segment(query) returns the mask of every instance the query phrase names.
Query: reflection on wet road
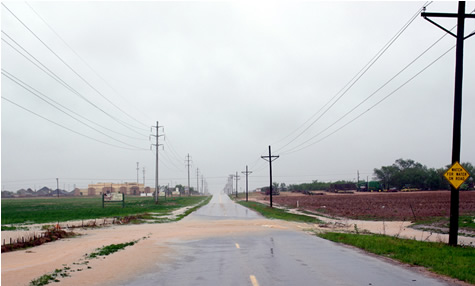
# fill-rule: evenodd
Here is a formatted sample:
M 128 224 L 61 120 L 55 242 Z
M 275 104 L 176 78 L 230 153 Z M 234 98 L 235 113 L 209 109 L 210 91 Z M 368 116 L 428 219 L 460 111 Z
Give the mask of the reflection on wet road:
M 262 219 L 263 217 L 259 214 L 251 210 L 233 202 L 228 196 L 223 194 L 214 195 L 210 202 L 205 206 L 201 208 L 186 218 L 186 220 L 194 220 L 198 219 L 203 220 L 212 220 L 235 219 Z
M 155 271 L 134 278 L 123 285 L 269 285 L 434 285 L 446 285 L 439 281 L 387 262 L 379 258 L 368 256 L 360 251 L 341 246 L 306 233 L 288 230 L 266 228 L 260 232 L 237 233 L 195 240 L 177 239 L 168 245 L 174 249 L 173 256 L 165 263 L 157 263 Z M 225 195 L 215 195 L 209 205 L 187 218 L 188 222 L 195 220 L 217 220 L 230 219 L 251 220 L 263 217 L 234 203 Z

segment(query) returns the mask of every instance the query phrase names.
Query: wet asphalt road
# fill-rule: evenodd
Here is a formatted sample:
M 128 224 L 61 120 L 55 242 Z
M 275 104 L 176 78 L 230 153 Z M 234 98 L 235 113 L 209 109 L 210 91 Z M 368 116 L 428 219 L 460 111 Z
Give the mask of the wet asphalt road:
M 379 258 L 366 255 L 360 251 L 340 246 L 334 243 L 306 233 L 286 230 L 269 229 L 263 232 L 240 235 L 208 238 L 200 240 L 178 240 L 169 244 L 176 251 L 168 264 L 157 264 L 155 272 L 142 275 L 134 278 L 122 285 L 279 285 L 438 285 L 446 285 L 444 282 L 425 276 L 408 269 L 386 262 Z M 232 202 L 225 194 L 214 196 L 210 203 L 187 218 L 187 220 L 262 219 L 258 214 Z

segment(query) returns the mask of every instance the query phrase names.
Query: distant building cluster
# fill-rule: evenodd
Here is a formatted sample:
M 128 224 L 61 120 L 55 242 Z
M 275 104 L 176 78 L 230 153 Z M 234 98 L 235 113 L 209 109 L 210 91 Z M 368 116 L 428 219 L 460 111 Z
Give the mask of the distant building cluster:
M 103 183 L 89 184 L 87 188 L 83 189 L 77 188 L 70 192 L 63 190 L 54 190 L 47 187 L 44 187 L 39 190 L 35 191 L 29 188 L 27 189 L 21 189 L 14 192 L 4 190 L 0 193 L 2 198 L 40 197 L 52 197 L 59 196 L 63 197 L 68 196 L 98 196 L 109 193 L 122 193 L 126 195 L 139 196 L 152 196 L 156 188 L 145 187 L 144 184 L 134 183 L 126 183 L 115 184 L 117 183 Z M 161 187 L 158 195 L 165 195 L 166 190 L 162 187 Z M 169 190 L 169 193 L 174 195 L 175 193 L 179 195 L 181 192 Z
M 118 184 L 114 183 L 97 183 L 95 184 L 89 184 L 87 189 L 80 189 L 76 188 L 74 191 L 74 196 L 97 196 L 102 194 L 113 193 L 122 193 L 126 195 L 139 195 L 144 194 L 146 195 L 154 193 L 154 188 L 146 187 L 142 184 L 138 183 L 122 183 Z
M 35 191 L 30 188 L 26 189 L 21 189 L 14 192 L 3 190 L 1 193 L 1 197 L 4 198 L 27 197 L 50 197 L 59 195 L 64 197 L 65 196 L 74 196 L 74 191 L 70 192 L 63 190 L 54 190 L 47 187 L 44 187 L 40 189 L 36 191 Z

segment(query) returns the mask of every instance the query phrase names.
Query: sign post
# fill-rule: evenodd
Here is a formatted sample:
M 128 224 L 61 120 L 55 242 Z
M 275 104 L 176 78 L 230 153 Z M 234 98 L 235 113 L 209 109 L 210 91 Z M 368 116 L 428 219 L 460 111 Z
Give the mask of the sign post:
M 125 205 L 125 195 L 122 193 L 108 193 L 102 195 L 102 206 L 104 209 L 104 205 L 105 203 L 118 202 L 122 202 L 122 206 L 124 209 Z
M 459 210 L 459 187 L 469 178 L 469 173 L 460 165 L 458 161 L 455 161 L 453 165 L 444 173 L 444 176 L 448 181 L 451 185 L 451 209 L 450 216 L 449 239 L 449 245 L 456 246 L 458 238 Z

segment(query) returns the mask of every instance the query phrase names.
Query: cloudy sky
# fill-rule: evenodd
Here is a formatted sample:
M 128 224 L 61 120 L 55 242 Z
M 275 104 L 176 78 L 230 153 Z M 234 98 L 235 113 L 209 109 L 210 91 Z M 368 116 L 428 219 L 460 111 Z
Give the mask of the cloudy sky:
M 14 191 L 21 188 L 56 187 L 56 177 L 60 182 L 60 187 L 69 190 L 97 182 L 133 182 L 137 180 L 137 161 L 140 169 L 139 179 L 142 183 L 144 167 L 146 185 L 154 186 L 155 154 L 149 149 L 155 140 L 150 129 L 159 121 L 161 138 L 159 180 L 161 185 L 187 184 L 186 155 L 191 157 L 191 185 L 196 186 L 197 167 L 212 192 L 222 190 L 230 174 L 241 173 L 249 165 L 249 188 L 268 185 L 268 164 L 260 156 L 268 154 L 268 146 L 272 145 L 273 155 L 281 155 L 273 164 L 274 182 L 294 183 L 343 179 L 354 180 L 359 170 L 361 178 L 372 177 L 374 168 L 389 165 L 399 158 L 412 159 L 430 167 L 438 168 L 451 163 L 455 51 L 455 39 L 419 16 L 424 2 L 270 2 L 264 1 L 160 2 L 56 2 L 45 2 L 2 2 L 1 13 L 2 42 L 1 47 L 1 176 L 2 189 Z M 461 161 L 475 163 L 475 36 L 465 41 Z M 429 12 L 457 12 L 457 2 L 435 2 L 426 7 Z M 449 30 L 457 24 L 454 19 L 436 19 Z M 466 35 L 475 30 L 475 20 L 466 20 Z M 474 10 L 475 2 L 467 2 L 466 13 Z M 245 187 L 245 179 L 241 177 L 239 189 Z

